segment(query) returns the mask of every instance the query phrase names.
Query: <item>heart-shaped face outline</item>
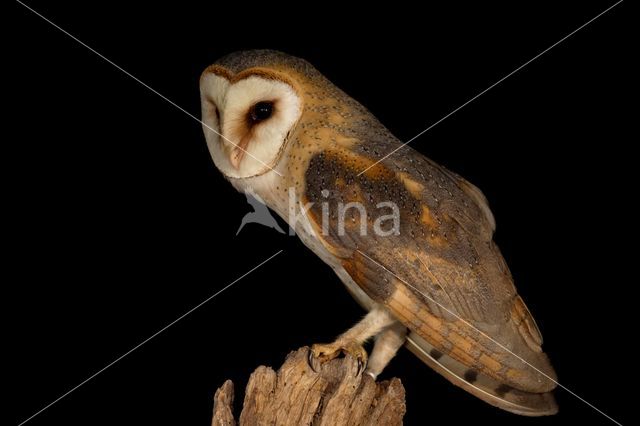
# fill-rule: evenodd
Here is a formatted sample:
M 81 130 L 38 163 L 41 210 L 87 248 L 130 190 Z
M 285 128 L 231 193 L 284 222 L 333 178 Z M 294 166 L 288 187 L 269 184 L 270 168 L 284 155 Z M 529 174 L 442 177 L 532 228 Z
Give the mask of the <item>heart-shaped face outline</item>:
M 294 80 L 276 70 L 262 67 L 252 67 L 235 74 L 219 64 L 214 64 L 207 67 L 203 72 L 200 78 L 200 85 L 202 108 L 202 117 L 203 127 L 211 155 L 217 167 L 227 178 L 244 179 L 259 176 L 271 171 L 282 176 L 275 168 L 283 153 L 284 149 L 288 144 L 289 135 L 296 126 L 301 117 L 304 110 L 304 103 L 299 86 Z M 220 110 L 226 108 L 227 95 L 238 83 L 245 82 L 252 79 L 271 82 L 287 92 L 288 97 L 295 98 L 293 112 L 286 118 L 287 129 L 281 136 L 277 152 L 268 153 L 268 160 L 264 161 L 248 152 L 245 143 L 239 143 L 242 139 L 236 141 L 232 138 L 223 119 L 223 127 L 220 127 Z M 237 156 L 239 150 L 240 157 L 247 155 L 252 164 L 250 173 L 230 160 L 235 153 L 228 154 L 229 148 L 233 147 Z M 204 122 L 207 118 L 212 119 L 215 111 L 215 123 L 218 127 L 218 131 Z M 218 99 L 213 99 L 207 87 L 208 82 L 210 90 L 214 86 L 217 90 Z M 219 79 L 217 85 L 207 81 L 213 76 Z M 218 83 L 223 80 L 226 84 L 221 88 Z

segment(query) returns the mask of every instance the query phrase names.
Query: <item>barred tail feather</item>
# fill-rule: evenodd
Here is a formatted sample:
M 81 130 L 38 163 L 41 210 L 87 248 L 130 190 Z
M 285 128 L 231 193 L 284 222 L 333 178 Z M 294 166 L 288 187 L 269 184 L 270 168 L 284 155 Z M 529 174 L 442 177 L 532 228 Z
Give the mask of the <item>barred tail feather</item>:
M 407 338 L 406 347 L 425 363 L 452 383 L 488 403 L 497 407 L 516 414 L 528 416 L 540 416 L 557 414 L 558 408 L 552 392 L 539 393 L 527 392 L 513 388 L 483 374 L 479 373 L 437 350 L 425 340 L 415 333 L 411 333 Z

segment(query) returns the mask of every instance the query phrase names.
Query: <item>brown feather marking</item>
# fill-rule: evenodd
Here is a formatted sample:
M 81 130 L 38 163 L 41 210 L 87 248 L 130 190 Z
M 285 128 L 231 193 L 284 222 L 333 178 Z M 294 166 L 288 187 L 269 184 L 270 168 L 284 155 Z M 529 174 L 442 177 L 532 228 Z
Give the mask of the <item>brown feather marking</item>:
M 408 192 L 416 198 L 422 197 L 424 189 L 424 185 L 411 178 L 406 172 L 401 172 L 396 174 L 400 180 L 404 185 Z
M 446 327 L 442 321 L 424 309 L 420 309 L 420 303 L 415 295 L 404 286 L 397 287 L 386 303 L 399 318 L 402 322 L 415 323 L 418 317 L 423 325 L 414 328 L 437 349 L 466 365 L 476 367 L 483 373 L 497 380 L 503 381 L 508 377 L 517 377 L 517 372 L 510 372 L 511 368 L 506 367 L 487 350 L 480 340 L 487 339 L 478 334 L 477 340 L 470 336 L 476 330 L 470 330 L 469 326 L 459 321 L 447 322 Z
M 436 228 L 437 224 L 428 206 L 424 205 L 422 205 L 422 212 L 420 218 L 421 222 L 429 228 Z
M 512 320 L 528 346 L 533 350 L 537 352 L 542 352 L 541 346 L 543 342 L 541 334 L 533 317 L 521 297 L 518 294 L 514 299 L 511 310 Z
M 483 219 L 479 209 L 473 210 L 471 202 L 459 189 L 449 186 L 442 176 L 432 181 L 411 178 L 425 187 L 423 197 L 415 197 L 399 175 L 400 171 L 386 164 L 378 164 L 362 176 L 357 175 L 372 159 L 332 144 L 331 147 L 312 157 L 305 175 L 307 200 L 315 202 L 339 202 L 364 201 L 367 211 L 375 211 L 376 202 L 392 199 L 399 204 L 401 218 L 401 234 L 392 238 L 378 237 L 371 231 L 371 220 L 367 221 L 368 235 L 359 235 L 357 223 L 347 227 L 346 236 L 336 232 L 337 219 L 331 218 L 329 222 L 329 235 L 318 236 L 333 253 L 339 253 L 345 270 L 362 289 L 376 302 L 386 304 L 398 319 L 440 351 L 460 362 L 496 380 L 525 391 L 540 392 L 551 390 L 555 385 L 508 351 L 495 344 L 494 338 L 553 378 L 554 373 L 545 355 L 533 350 L 526 341 L 528 326 L 524 321 L 515 326 L 508 319 L 521 317 L 521 308 L 515 306 L 515 315 L 511 313 L 512 304 L 508 303 L 516 295 L 509 272 L 498 250 L 487 235 L 487 229 L 478 222 Z M 320 203 L 310 209 L 310 217 L 320 224 Z M 389 269 L 383 269 L 358 253 L 362 250 Z M 427 296 L 420 297 L 405 283 L 410 283 Z M 481 334 L 473 327 L 480 327 L 490 338 Z M 321 191 L 327 189 L 330 197 L 322 197 Z M 437 177 L 437 168 L 430 172 Z M 397 273 L 405 282 L 392 275 Z

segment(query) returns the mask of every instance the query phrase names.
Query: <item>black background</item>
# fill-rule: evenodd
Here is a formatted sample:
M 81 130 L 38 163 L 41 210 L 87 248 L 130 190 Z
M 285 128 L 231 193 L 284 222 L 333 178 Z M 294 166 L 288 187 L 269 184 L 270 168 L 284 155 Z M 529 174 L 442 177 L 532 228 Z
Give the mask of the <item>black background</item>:
M 33 419 L 29 424 L 210 424 L 213 392 L 229 377 L 240 395 L 250 372 L 260 363 L 277 367 L 291 349 L 336 337 L 363 314 L 331 271 L 296 239 L 253 224 L 235 236 L 241 218 L 251 207 L 220 176 L 209 157 L 199 124 L 17 3 L 7 18 L 14 29 L 7 40 L 14 59 L 3 64 L 14 76 L 4 81 L 13 136 L 4 136 L 4 287 L 4 350 L 12 359 L 5 364 L 11 421 L 18 424 L 277 251 L 283 253 Z M 637 328 L 629 289 L 636 285 L 635 170 L 629 148 L 627 101 L 634 102 L 626 75 L 630 56 L 627 1 L 576 34 L 416 140 L 412 147 L 476 183 L 488 197 L 498 222 L 496 238 L 511 268 L 520 291 L 538 321 L 561 383 L 622 423 L 630 423 L 629 394 L 621 387 L 638 374 L 637 356 L 628 346 Z M 306 58 L 337 85 L 365 105 L 402 140 L 409 139 L 614 3 L 532 3 L 479 9 L 459 2 L 446 9 L 427 4 L 422 12 L 394 2 L 378 9 L 365 4 L 348 14 L 346 6 L 312 3 L 290 6 L 206 1 L 170 3 L 90 2 L 63 5 L 31 0 L 31 6 L 190 112 L 199 116 L 198 76 L 205 67 L 223 54 L 246 48 L 274 48 Z M 495 409 L 449 384 L 403 349 L 380 378 L 401 377 L 407 391 L 407 424 L 457 424 L 472 420 L 502 424 L 611 424 L 607 419 L 560 388 L 557 393 L 561 413 L 551 418 L 526 419 Z

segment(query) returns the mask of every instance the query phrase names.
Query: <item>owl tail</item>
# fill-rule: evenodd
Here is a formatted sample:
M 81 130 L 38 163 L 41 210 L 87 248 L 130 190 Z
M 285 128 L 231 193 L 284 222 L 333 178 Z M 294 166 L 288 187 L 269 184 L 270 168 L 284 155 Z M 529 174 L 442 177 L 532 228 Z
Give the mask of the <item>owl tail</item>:
M 460 387 L 491 405 L 519 415 L 534 416 L 552 415 L 557 413 L 558 408 L 554 398 L 552 392 L 542 393 L 527 392 L 515 389 L 485 375 L 472 370 L 445 354 L 439 352 L 431 345 L 415 333 L 411 333 L 407 338 L 406 347 L 425 363 L 455 385 Z

